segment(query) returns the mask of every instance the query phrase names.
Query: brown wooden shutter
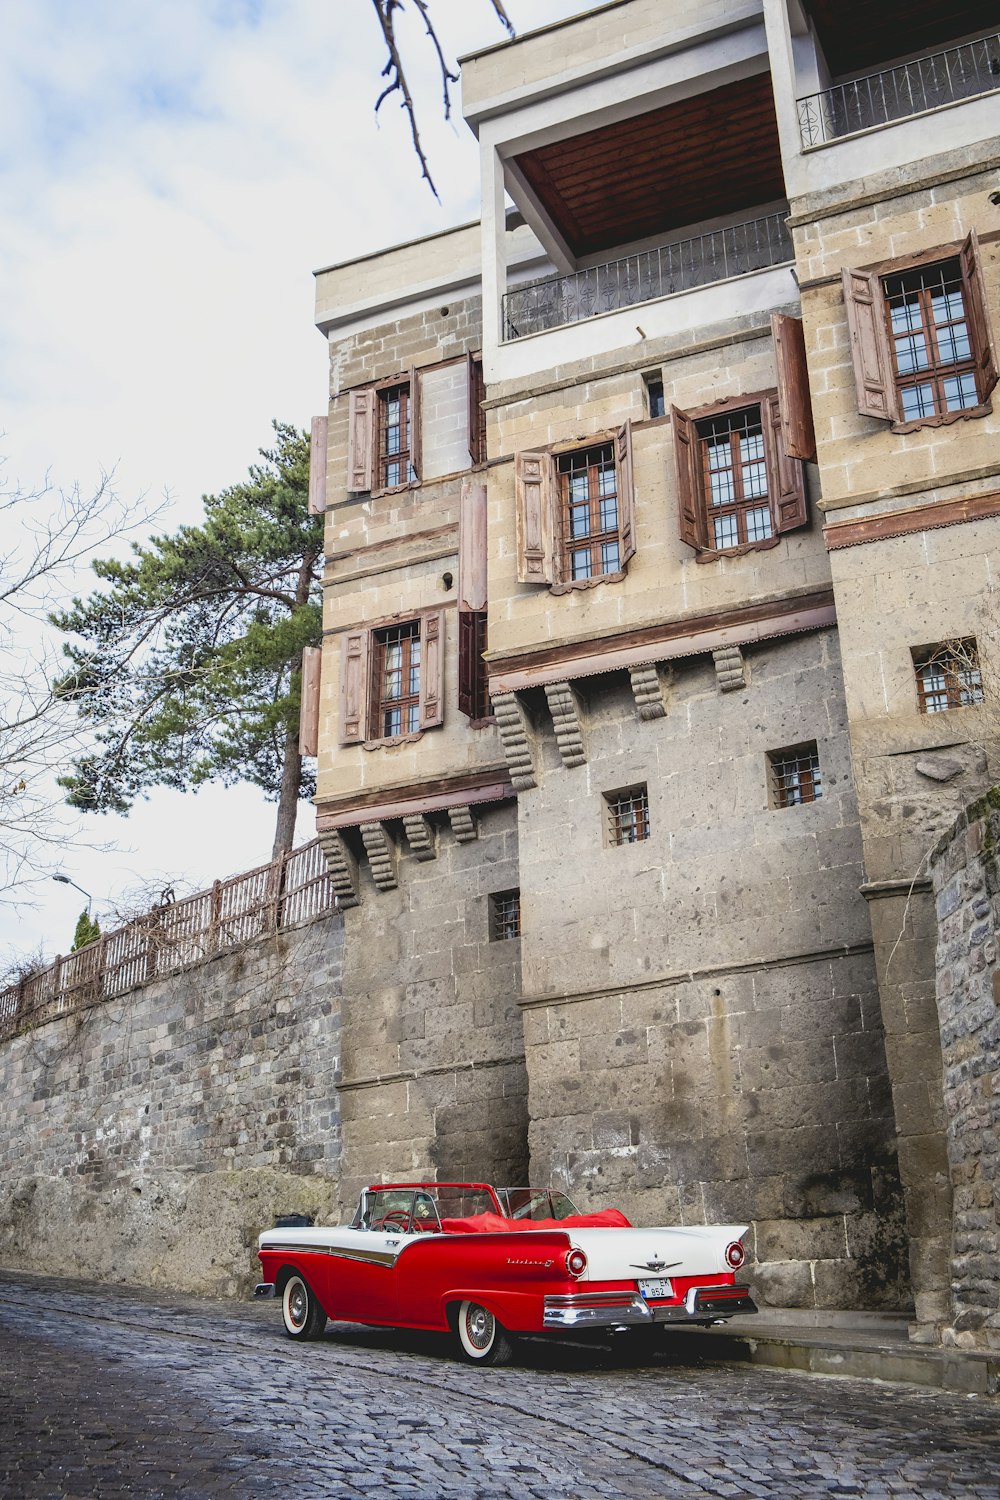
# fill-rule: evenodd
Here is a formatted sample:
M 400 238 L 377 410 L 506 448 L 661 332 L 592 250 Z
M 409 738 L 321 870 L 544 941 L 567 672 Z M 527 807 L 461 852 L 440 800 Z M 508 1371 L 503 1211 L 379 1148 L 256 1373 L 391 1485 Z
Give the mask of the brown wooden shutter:
M 478 465 L 486 461 L 482 404 L 485 398 L 485 390 L 482 361 L 468 352 L 467 359 L 468 446 L 472 465 Z
M 479 674 L 481 670 L 481 654 L 479 650 L 479 613 L 460 608 L 458 618 L 459 637 L 458 698 L 459 711 L 471 718 L 477 717 L 477 690 Z
M 443 610 L 422 614 L 420 621 L 420 636 L 421 640 L 419 705 L 421 730 L 443 724 L 444 710 L 443 696 L 444 682 L 443 664 L 444 656 L 445 618 Z
M 324 514 L 326 507 L 327 436 L 328 428 L 328 420 L 326 416 L 317 416 L 312 418 L 311 427 L 308 508 L 310 514 Z
M 351 390 L 349 400 L 348 490 L 352 492 L 363 492 L 372 490 L 375 432 L 376 392 L 371 388 L 363 390 Z
M 885 318 L 885 300 L 880 277 L 876 273 L 860 271 L 845 267 L 842 272 L 843 289 L 856 387 L 857 409 L 861 415 L 896 421 L 898 415 L 898 396 L 893 373 L 894 365 Z
M 802 320 L 782 314 L 772 314 L 771 323 L 776 359 L 779 401 L 781 409 L 783 446 L 787 457 L 804 460 L 815 460 L 816 449 Z
M 308 646 L 303 649 L 301 667 L 299 745 L 299 753 L 303 756 L 316 756 L 318 752 L 318 739 L 320 700 L 321 648 Z
M 680 540 L 701 551 L 707 547 L 707 526 L 701 480 L 697 433 L 694 421 L 675 406 L 671 406 L 674 457 L 678 492 L 678 520 Z
M 482 610 L 487 604 L 487 492 L 484 484 L 468 479 L 463 482 L 461 494 L 459 537 L 459 610 Z
M 997 356 L 993 341 L 981 269 L 981 256 L 976 231 L 973 227 L 960 252 L 960 263 L 973 350 L 976 358 L 976 373 L 977 389 L 980 401 L 985 402 L 998 382 Z
M 784 445 L 783 420 L 780 397 L 775 394 L 762 401 L 761 416 L 765 442 L 769 496 L 775 532 L 782 533 L 805 525 L 808 518 L 803 460 L 787 456 Z
M 527 583 L 552 583 L 554 578 L 552 536 L 555 487 L 554 467 L 551 455 L 543 453 L 523 452 L 515 455 L 515 500 L 518 580 Z
M 629 419 L 618 431 L 616 438 L 616 461 L 620 546 L 620 565 L 624 569 L 636 550 L 635 537 L 635 512 L 631 420 Z
M 409 377 L 409 390 L 410 464 L 414 477 L 410 482 L 419 482 L 422 471 L 422 432 L 421 391 L 420 370 L 411 366 Z
M 369 677 L 370 631 L 362 630 L 348 633 L 342 638 L 340 684 L 340 710 L 339 739 L 341 743 L 364 741 L 367 737 L 367 704 Z

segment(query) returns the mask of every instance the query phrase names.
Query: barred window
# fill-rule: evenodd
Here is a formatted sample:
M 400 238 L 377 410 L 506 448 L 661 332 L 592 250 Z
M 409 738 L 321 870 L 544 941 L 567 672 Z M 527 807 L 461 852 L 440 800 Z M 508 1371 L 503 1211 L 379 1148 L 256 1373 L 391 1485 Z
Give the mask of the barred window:
M 756 406 L 697 423 L 704 498 L 708 519 L 710 547 L 720 550 L 767 540 L 773 535 L 771 507 L 769 501 L 769 480 L 760 407 Z
M 613 446 L 609 443 L 598 448 L 573 452 L 562 456 L 557 462 L 563 510 L 563 531 L 566 576 L 573 580 L 604 576 L 621 571 L 617 476 Z
M 649 838 L 650 830 L 647 787 L 643 785 L 605 794 L 606 820 L 608 842 L 614 846 L 643 841 Z
M 816 741 L 768 752 L 770 805 L 774 808 L 786 808 L 816 801 L 822 797 L 822 778 Z
M 378 391 L 377 454 L 377 482 L 379 488 L 388 489 L 407 484 L 415 477 L 410 463 L 411 443 L 411 384 L 407 382 Z
M 973 349 L 960 264 L 957 258 L 886 278 L 883 283 L 887 318 L 900 406 L 900 420 L 906 422 L 976 407 L 979 403 Z
M 503 892 L 492 893 L 489 897 L 489 941 L 502 941 L 519 937 L 521 932 L 520 890 L 510 890 Z
M 984 698 L 976 638 L 966 638 L 917 649 L 913 653 L 920 713 L 930 714 L 980 704 Z
M 374 711 L 370 732 L 373 738 L 387 738 L 418 732 L 420 724 L 420 621 L 414 620 L 398 626 L 375 633 L 374 672 L 372 700 Z

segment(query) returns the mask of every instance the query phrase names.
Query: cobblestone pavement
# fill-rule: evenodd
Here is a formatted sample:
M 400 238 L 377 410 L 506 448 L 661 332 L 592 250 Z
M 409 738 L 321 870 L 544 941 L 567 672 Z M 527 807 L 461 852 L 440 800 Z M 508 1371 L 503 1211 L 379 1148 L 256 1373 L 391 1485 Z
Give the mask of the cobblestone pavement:
M 589 1347 L 524 1342 L 513 1366 L 492 1371 L 459 1364 L 445 1338 L 331 1325 L 320 1343 L 297 1347 L 284 1338 L 276 1305 L 212 1301 L 0 1273 L 0 1500 L 166 1500 L 181 1496 L 218 1500 L 346 1500 L 351 1497 L 403 1500 L 634 1500 L 711 1497 L 990 1497 L 1000 1496 L 1000 1406 L 991 1401 L 902 1386 L 794 1375 L 753 1366 L 681 1363 L 670 1355 L 669 1333 L 643 1353 L 624 1343 Z

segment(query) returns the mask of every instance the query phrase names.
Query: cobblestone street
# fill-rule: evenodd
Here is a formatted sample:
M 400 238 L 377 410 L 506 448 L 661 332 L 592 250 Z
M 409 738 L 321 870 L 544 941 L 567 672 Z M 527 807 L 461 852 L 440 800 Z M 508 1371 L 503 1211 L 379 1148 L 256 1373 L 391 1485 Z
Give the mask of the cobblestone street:
M 447 1339 L 330 1325 L 321 1343 L 295 1347 L 284 1337 L 276 1304 L 229 1303 L 0 1274 L 0 1355 L 4 1406 L 0 1429 L 0 1500 L 143 1500 L 177 1496 L 261 1500 L 297 1494 L 307 1500 L 373 1495 L 440 1500 L 481 1497 L 593 1500 L 597 1497 L 818 1496 L 996 1497 L 1000 1490 L 1000 1410 L 993 1402 L 913 1388 L 802 1376 L 738 1365 L 684 1364 L 670 1358 L 669 1336 L 643 1356 L 623 1343 L 592 1348 L 525 1342 L 508 1369 L 472 1369 L 456 1361 Z

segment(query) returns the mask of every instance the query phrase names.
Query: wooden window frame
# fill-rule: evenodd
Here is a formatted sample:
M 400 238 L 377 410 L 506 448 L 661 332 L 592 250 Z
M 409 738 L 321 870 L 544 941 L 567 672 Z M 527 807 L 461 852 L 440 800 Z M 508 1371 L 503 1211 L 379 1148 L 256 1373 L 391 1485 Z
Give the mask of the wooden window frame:
M 858 268 L 845 267 L 841 276 L 855 380 L 858 413 L 888 422 L 893 432 L 903 434 L 922 428 L 942 426 L 987 415 L 992 411 L 991 394 L 998 381 L 998 362 L 989 314 L 978 236 L 973 228 L 964 242 L 937 247 L 911 255 Z M 910 375 L 899 377 L 891 336 L 885 283 L 888 278 L 934 268 L 957 259 L 979 403 L 975 406 L 903 420 L 899 394 L 900 386 L 913 383 Z M 947 367 L 950 372 L 959 372 L 958 364 Z
M 679 499 L 678 510 L 681 539 L 694 549 L 699 563 L 775 548 L 787 532 L 808 524 L 808 504 L 803 459 L 789 455 L 785 409 L 778 389 L 731 397 L 686 411 L 671 407 L 674 442 L 674 454 Z M 716 547 L 711 538 L 711 520 L 717 509 L 711 506 L 701 454 L 704 425 L 722 417 L 731 418 L 756 411 L 761 428 L 772 536 L 739 543 L 730 547 Z
M 420 372 L 412 369 L 407 376 L 398 376 L 379 382 L 373 387 L 374 399 L 372 470 L 372 483 L 370 492 L 373 497 L 409 489 L 419 483 L 421 449 Z M 408 440 L 405 448 L 401 448 L 397 454 L 389 455 L 382 452 L 385 429 L 385 411 L 392 393 L 397 391 L 401 393 L 405 407 L 405 420 Z M 385 465 L 398 460 L 403 466 L 406 477 L 393 484 L 384 482 Z
M 949 640 L 931 645 L 913 648 L 912 655 L 919 713 L 927 715 L 979 706 L 984 702 L 982 669 L 975 636 Z M 943 682 L 943 689 L 929 691 L 924 673 L 935 667 Z M 939 705 L 929 706 L 931 698 L 939 696 L 942 690 L 946 701 Z
M 771 810 L 784 810 L 817 802 L 823 798 L 822 772 L 816 740 L 767 752 L 768 788 L 768 804 Z M 805 780 L 798 780 L 792 785 L 782 767 L 795 766 L 794 775 Z M 807 787 L 810 795 L 794 795 L 801 792 Z
M 623 580 L 635 551 L 635 494 L 632 451 L 632 424 L 630 419 L 615 431 L 598 433 L 585 442 L 562 443 L 543 450 L 515 453 L 515 493 L 517 572 L 520 583 L 546 584 L 555 595 Z M 576 454 L 595 453 L 609 444 L 613 445 L 617 497 L 619 569 L 583 578 L 571 578 L 570 553 L 592 538 L 571 539 L 568 530 L 559 462 Z
M 422 374 L 461 364 L 466 367 L 468 446 L 471 469 L 481 468 L 487 463 L 485 389 L 482 354 L 470 352 L 423 367 L 415 367 L 362 387 L 357 387 L 348 392 L 348 494 L 368 493 L 374 497 L 418 486 L 422 481 Z M 405 480 L 393 485 L 382 484 L 384 457 L 381 452 L 384 427 L 383 407 L 389 393 L 397 388 L 407 392 L 409 446 L 407 455 L 401 450 L 400 457 L 408 457 L 409 472 Z M 435 476 L 434 483 L 452 476 L 445 474 Z
M 339 744 L 358 744 L 367 749 L 417 740 L 427 729 L 439 727 L 443 722 L 445 610 L 437 609 L 397 615 L 375 621 L 363 628 L 345 632 L 341 639 L 339 735 Z M 420 643 L 419 728 L 389 737 L 380 733 L 376 718 L 382 700 L 377 685 L 380 635 L 413 624 L 417 624 Z

